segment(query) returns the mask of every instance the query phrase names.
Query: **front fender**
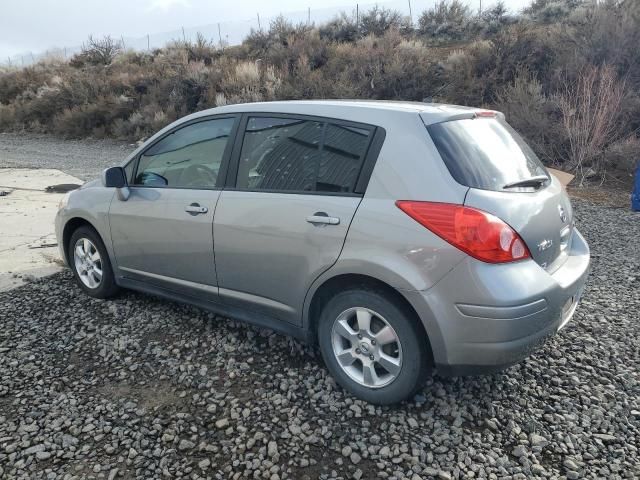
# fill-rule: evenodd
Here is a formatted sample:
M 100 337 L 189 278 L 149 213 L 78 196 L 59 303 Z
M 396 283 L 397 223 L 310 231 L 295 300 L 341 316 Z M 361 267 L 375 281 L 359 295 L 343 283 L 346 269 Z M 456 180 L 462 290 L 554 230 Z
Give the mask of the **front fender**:
M 64 260 L 68 263 L 67 253 L 63 247 L 65 231 L 71 221 L 79 219 L 89 224 L 97 231 L 101 238 L 109 255 L 112 265 L 114 265 L 114 252 L 110 234 L 109 219 L 109 208 L 115 194 L 115 190 L 111 188 L 107 188 L 100 186 L 92 186 L 89 188 L 83 188 L 73 191 L 69 198 L 67 206 L 58 211 L 56 218 L 56 236 Z

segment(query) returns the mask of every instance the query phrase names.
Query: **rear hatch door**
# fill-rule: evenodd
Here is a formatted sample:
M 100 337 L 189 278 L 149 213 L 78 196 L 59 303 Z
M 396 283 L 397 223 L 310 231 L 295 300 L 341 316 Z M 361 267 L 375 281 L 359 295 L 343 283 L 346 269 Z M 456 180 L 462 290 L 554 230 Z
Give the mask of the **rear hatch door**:
M 522 238 L 527 245 L 534 260 L 544 268 L 554 270 L 563 263 L 564 253 L 572 235 L 573 215 L 569 199 L 560 182 L 549 174 L 535 154 L 519 135 L 497 113 L 441 122 L 427 126 L 428 131 L 449 171 L 457 182 L 469 187 L 464 204 L 491 213 L 510 225 Z

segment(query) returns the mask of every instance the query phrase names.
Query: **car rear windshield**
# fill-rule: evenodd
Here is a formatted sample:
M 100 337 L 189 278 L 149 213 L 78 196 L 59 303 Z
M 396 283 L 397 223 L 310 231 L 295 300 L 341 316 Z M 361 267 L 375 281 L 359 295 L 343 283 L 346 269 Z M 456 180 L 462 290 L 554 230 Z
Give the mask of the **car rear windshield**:
M 507 185 L 541 175 L 549 177 L 546 170 L 536 155 L 518 134 L 505 122 L 497 118 L 474 118 L 448 121 L 428 126 L 427 129 L 450 173 L 458 183 L 469 187 L 487 190 L 500 191 Z

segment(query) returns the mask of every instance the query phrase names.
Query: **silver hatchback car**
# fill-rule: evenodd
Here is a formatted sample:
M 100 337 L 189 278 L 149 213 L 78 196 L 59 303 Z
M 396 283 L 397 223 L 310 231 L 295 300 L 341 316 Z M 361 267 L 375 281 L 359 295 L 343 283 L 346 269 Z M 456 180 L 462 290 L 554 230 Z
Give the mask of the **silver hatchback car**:
M 318 344 L 328 369 L 340 385 L 358 397 L 376 404 L 395 403 L 412 395 L 432 368 L 446 376 L 498 370 L 519 361 L 568 322 L 577 306 L 587 275 L 590 259 L 588 246 L 574 225 L 571 203 L 562 187 L 499 112 L 447 105 L 371 101 L 294 101 L 225 106 L 192 114 L 162 129 L 127 158 L 121 167 L 107 168 L 102 177 L 65 196 L 57 216 L 56 231 L 62 253 L 85 293 L 105 299 L 124 287 L 182 301 Z

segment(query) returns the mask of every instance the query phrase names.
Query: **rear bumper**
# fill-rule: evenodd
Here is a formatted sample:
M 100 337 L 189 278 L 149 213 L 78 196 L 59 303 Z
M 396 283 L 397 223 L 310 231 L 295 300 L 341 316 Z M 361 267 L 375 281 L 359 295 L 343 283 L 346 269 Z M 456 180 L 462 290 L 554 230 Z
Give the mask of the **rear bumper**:
M 551 274 L 531 260 L 507 264 L 493 265 L 467 258 L 431 289 L 423 292 L 404 292 L 422 319 L 429 336 L 437 370 L 444 375 L 456 375 L 486 373 L 500 370 L 522 360 L 568 323 L 576 309 L 588 275 L 590 260 L 589 247 L 576 229 L 566 262 Z

